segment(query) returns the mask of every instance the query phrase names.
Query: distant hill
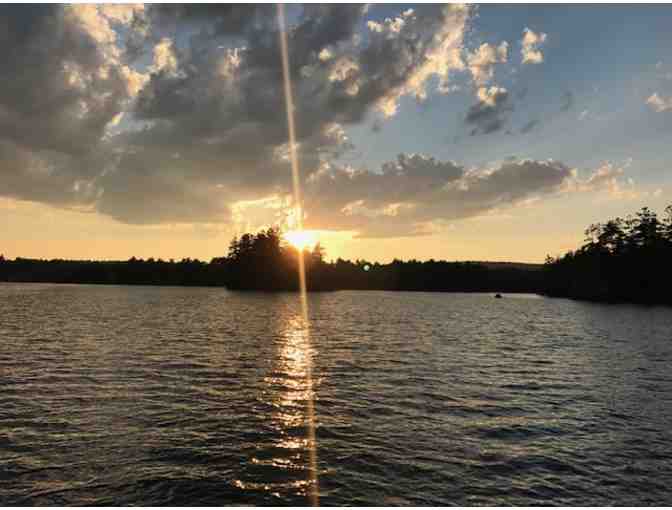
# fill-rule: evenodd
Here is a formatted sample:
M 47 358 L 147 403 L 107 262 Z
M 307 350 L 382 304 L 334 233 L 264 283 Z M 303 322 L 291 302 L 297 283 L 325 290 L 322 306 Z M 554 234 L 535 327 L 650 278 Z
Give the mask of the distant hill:
M 471 263 L 482 265 L 490 269 L 514 269 L 536 271 L 543 270 L 545 264 L 535 263 L 507 262 L 475 261 Z

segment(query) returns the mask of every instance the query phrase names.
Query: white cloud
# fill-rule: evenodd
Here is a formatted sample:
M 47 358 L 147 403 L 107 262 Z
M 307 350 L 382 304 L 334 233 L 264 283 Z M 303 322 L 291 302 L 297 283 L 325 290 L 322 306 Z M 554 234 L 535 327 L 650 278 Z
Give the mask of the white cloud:
M 672 97 L 661 97 L 658 93 L 654 93 L 646 100 L 646 104 L 650 106 L 653 110 L 659 113 L 670 110 L 672 109 Z
M 494 65 L 500 63 L 506 63 L 508 58 L 508 43 L 504 41 L 497 47 L 486 43 L 482 44 L 477 50 L 467 55 L 467 66 L 472 75 L 474 82 L 478 85 L 483 85 L 492 80 L 494 76 Z
M 153 63 L 150 69 L 153 72 L 165 71 L 171 74 L 175 74 L 178 66 L 174 48 L 173 42 L 170 38 L 164 37 L 153 47 Z
M 536 33 L 528 28 L 524 28 L 523 37 L 521 41 L 522 49 L 521 47 L 522 63 L 525 64 L 539 64 L 544 61 L 544 57 L 540 47 L 546 42 L 547 34 L 540 32 Z
M 126 25 L 132 21 L 134 15 L 142 13 L 144 10 L 144 4 L 99 4 L 98 8 L 102 15 L 112 21 Z
M 439 80 L 437 90 L 442 93 L 447 93 L 452 90 L 449 80 L 451 72 L 465 69 L 465 65 L 461 56 L 467 24 L 470 14 L 470 7 L 462 5 L 449 5 L 441 7 L 438 13 L 408 10 L 402 14 L 402 18 L 386 19 L 384 23 L 370 25 L 371 49 L 379 54 L 381 58 L 386 58 L 385 52 L 395 49 L 397 61 L 390 64 L 400 70 L 407 68 L 405 79 L 380 98 L 377 104 L 378 108 L 387 118 L 396 114 L 399 100 L 402 96 L 411 95 L 421 101 L 427 98 L 426 83 L 430 78 L 435 77 Z M 418 60 L 419 48 L 424 48 Z
M 318 57 L 321 61 L 325 61 L 330 60 L 333 56 L 333 55 L 332 51 L 328 48 L 323 48 L 318 55 Z
M 496 98 L 501 95 L 507 93 L 507 91 L 504 87 L 492 86 L 488 88 L 484 87 L 479 88 L 477 92 L 477 96 L 480 101 L 485 104 L 489 106 L 495 106 L 496 102 Z
M 648 193 L 638 188 L 633 178 L 629 177 L 625 178 L 625 170 L 632 164 L 632 160 L 630 159 L 619 166 L 607 161 L 603 163 L 590 173 L 587 177 L 582 179 L 578 176 L 578 172 L 574 172 L 572 178 L 567 181 L 567 191 L 600 193 L 610 199 L 625 200 L 633 200 L 641 198 L 648 195 Z

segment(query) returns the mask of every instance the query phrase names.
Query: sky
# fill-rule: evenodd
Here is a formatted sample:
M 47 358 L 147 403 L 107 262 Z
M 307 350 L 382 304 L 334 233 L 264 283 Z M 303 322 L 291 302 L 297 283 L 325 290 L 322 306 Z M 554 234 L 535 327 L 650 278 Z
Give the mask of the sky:
M 412 4 L 306 5 L 287 5 L 287 35 L 303 199 L 303 224 L 320 238 L 329 259 L 338 257 L 386 262 L 396 258 L 538 262 L 577 247 L 588 224 L 631 213 L 646 205 L 660 213 L 671 202 L 672 175 L 669 171 L 672 128 L 672 7 L 663 5 L 476 5 Z M 286 231 L 296 227 L 276 9 L 275 5 L 77 4 L 69 5 L 0 5 L 0 208 L 0 253 L 7 257 L 93 259 L 164 258 L 210 258 L 226 254 L 231 237 L 277 224 Z

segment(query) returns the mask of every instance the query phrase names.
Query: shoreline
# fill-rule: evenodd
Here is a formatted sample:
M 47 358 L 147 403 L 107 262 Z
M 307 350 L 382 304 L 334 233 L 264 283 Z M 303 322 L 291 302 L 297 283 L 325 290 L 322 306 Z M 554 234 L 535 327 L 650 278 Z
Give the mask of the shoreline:
M 442 294 L 489 294 L 493 296 L 497 293 L 503 294 L 504 299 L 507 295 L 533 295 L 545 298 L 558 299 L 565 299 L 579 302 L 612 305 L 634 305 L 648 307 L 672 307 L 672 302 L 649 301 L 564 295 L 560 294 L 553 294 L 538 290 L 513 290 L 509 291 L 457 289 L 445 290 L 419 289 L 352 288 L 335 288 L 333 289 L 308 289 L 309 294 L 318 294 L 345 291 L 350 292 L 388 292 L 395 293 L 400 292 Z M 230 292 L 250 294 L 254 293 L 265 294 L 299 294 L 298 289 L 238 289 L 230 288 L 225 285 L 215 284 L 187 284 L 137 283 L 65 281 L 31 280 L 0 280 L 0 285 L 11 284 L 30 284 L 73 285 L 111 287 L 142 287 L 223 289 Z

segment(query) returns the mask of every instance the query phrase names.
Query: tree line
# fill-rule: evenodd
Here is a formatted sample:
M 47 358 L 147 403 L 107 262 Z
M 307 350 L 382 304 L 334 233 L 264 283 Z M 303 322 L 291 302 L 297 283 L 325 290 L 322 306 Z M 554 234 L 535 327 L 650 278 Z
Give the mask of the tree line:
M 199 286 L 223 286 L 233 290 L 294 291 L 298 289 L 298 256 L 304 257 L 308 290 L 314 291 L 345 290 L 450 291 L 479 292 L 532 292 L 555 296 L 601 301 L 624 301 L 646 303 L 672 303 L 672 205 L 665 210 L 663 219 L 646 206 L 634 215 L 591 225 L 585 232 L 585 242 L 581 247 L 556 258 L 548 257 L 545 265 L 500 263 L 397 260 L 384 264 L 362 260 L 349 261 L 340 258 L 331 262 L 325 261 L 325 251 L 321 245 L 301 252 L 284 241 L 279 228 L 270 228 L 254 234 L 245 234 L 232 240 L 227 254 L 207 262 L 189 258 L 176 261 L 131 259 L 126 261 L 82 261 L 25 259 L 6 260 L 0 254 L 0 281 Z
M 519 292 L 543 292 L 541 265 L 530 264 L 489 264 L 473 262 L 398 260 L 385 264 L 363 260 L 350 261 L 339 258 L 331 262 L 325 261 L 325 251 L 320 244 L 302 253 L 285 242 L 278 228 L 272 228 L 253 234 L 245 234 L 232 240 L 227 255 L 214 258 L 208 263 L 194 259 L 184 259 L 180 261 L 146 260 L 132 258 L 126 261 L 89 261 L 43 260 L 19 258 L 12 260 L 0 259 L 0 281 L 114 284 L 224 286 L 233 290 L 293 291 L 298 289 L 298 256 L 304 256 L 308 289 L 314 291 L 343 290 L 347 289 L 370 290 Z
M 672 204 L 665 209 L 663 218 L 659 218 L 655 212 L 645 207 L 635 214 L 624 218 L 617 218 L 591 225 L 586 229 L 584 245 L 557 258 L 548 257 L 545 266 L 545 286 L 547 295 L 604 301 L 672 304 Z

